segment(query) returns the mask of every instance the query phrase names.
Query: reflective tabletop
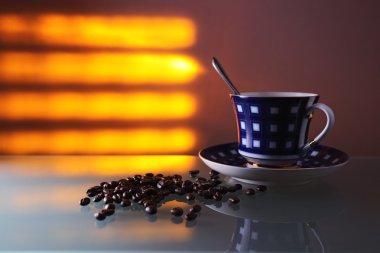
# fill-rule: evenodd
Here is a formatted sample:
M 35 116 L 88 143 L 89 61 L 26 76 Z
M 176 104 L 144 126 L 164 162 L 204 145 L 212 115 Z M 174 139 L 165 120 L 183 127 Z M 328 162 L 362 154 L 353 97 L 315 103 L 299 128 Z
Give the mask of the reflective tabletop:
M 195 200 L 189 201 L 182 195 L 171 194 L 160 203 L 157 214 L 152 215 L 146 214 L 141 206 L 135 203 L 128 207 L 117 206 L 114 215 L 107 216 L 103 221 L 95 220 L 94 215 L 103 204 L 92 202 L 86 206 L 81 206 L 78 201 L 86 196 L 87 189 L 102 182 L 108 182 L 147 173 L 170 175 L 178 174 L 187 180 L 196 180 L 189 177 L 189 170 L 200 170 L 199 176 L 207 178 L 210 170 L 197 156 L 1 156 L 0 161 L 0 193 L 2 201 L 0 212 L 0 251 L 66 251 L 197 252 L 380 252 L 380 157 L 354 157 L 336 172 L 307 184 L 295 186 L 268 186 L 266 191 L 248 195 L 244 191 L 257 186 L 239 182 L 226 176 L 220 175 L 223 186 L 241 184 L 243 189 L 229 193 L 220 201 L 197 196 Z M 200 204 L 202 208 L 196 220 L 188 221 L 181 217 L 174 217 L 169 211 L 175 207 L 181 207 L 186 213 L 193 204 Z M 232 204 L 227 199 L 232 196 L 240 199 L 240 203 Z

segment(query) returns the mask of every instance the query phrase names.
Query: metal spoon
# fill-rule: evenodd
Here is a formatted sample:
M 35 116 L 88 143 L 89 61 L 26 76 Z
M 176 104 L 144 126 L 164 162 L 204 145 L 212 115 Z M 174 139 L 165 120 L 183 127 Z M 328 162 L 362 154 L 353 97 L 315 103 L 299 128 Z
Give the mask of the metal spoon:
M 229 78 L 227 74 L 224 70 L 221 65 L 215 57 L 213 57 L 212 60 L 212 64 L 215 69 L 217 72 L 225 82 L 228 86 L 234 95 L 240 95 L 240 93 Z

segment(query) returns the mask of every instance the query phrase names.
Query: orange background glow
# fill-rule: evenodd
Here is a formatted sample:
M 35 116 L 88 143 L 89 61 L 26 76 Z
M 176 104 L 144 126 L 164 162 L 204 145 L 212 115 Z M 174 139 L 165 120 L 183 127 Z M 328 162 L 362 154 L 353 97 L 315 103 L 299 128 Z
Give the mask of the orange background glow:
M 288 91 L 318 93 L 321 101 L 333 109 L 337 122 L 322 144 L 341 149 L 351 155 L 380 155 L 376 140 L 380 138 L 378 105 L 380 36 L 378 31 L 379 1 L 365 1 L 358 6 L 357 1 L 349 0 L 342 5 L 340 1 L 260 1 L 184 1 L 117 1 L 82 0 L 74 1 L 14 1 L 2 1 L 0 11 L 0 95 L 4 102 L 0 100 L 0 136 L 32 133 L 47 136 L 43 133 L 74 131 L 81 133 L 109 130 L 120 132 L 141 129 L 152 129 L 163 131 L 174 128 L 190 129 L 195 137 L 192 148 L 175 152 L 194 155 L 207 146 L 237 141 L 236 126 L 228 89 L 212 67 L 211 59 L 216 56 L 241 92 Z M 170 94 L 181 94 L 185 99 L 181 102 L 168 101 L 154 109 L 153 115 L 149 115 L 149 106 L 137 112 L 142 97 L 130 102 L 125 100 L 133 94 L 151 94 L 142 103 L 148 105 L 152 94 L 161 98 L 151 100 L 159 103 Z M 323 129 L 325 121 L 323 113 L 316 112 L 310 127 L 309 141 Z M 4 143 L 9 139 L 0 139 L 3 148 L 0 154 L 16 154 Z M 41 143 L 47 154 L 53 154 L 45 141 Z M 25 94 L 34 94 L 34 99 L 26 99 Z M 72 94 L 74 98 L 68 102 L 67 94 Z M 91 146 L 84 153 L 91 154 Z M 17 155 L 27 148 L 19 148 Z M 130 154 L 132 149 L 122 151 Z M 116 106 L 121 108 L 110 111 Z
M 191 20 L 181 17 L 149 16 L 106 16 L 84 15 L 43 14 L 37 15 L 26 15 L 13 14 L 0 16 L 0 32 L 2 40 L 13 43 L 75 46 L 98 47 L 145 48 L 179 49 L 193 46 L 196 40 L 196 29 L 194 24 Z
M 0 138 L 2 141 L 0 145 L 0 152 L 4 153 L 9 152 L 13 154 L 171 154 L 180 154 L 192 149 L 196 142 L 196 135 L 192 130 L 184 128 L 139 128 L 137 129 L 115 130 L 104 129 L 96 130 L 72 130 L 46 131 L 25 131 L 9 132 L 0 134 Z
M 22 176 L 30 178 L 31 177 L 58 176 L 56 177 L 81 177 L 85 178 L 92 177 L 108 177 L 114 179 L 118 177 L 124 178 L 127 173 L 136 173 L 141 174 L 150 173 L 170 175 L 176 173 L 186 175 L 190 169 L 197 165 L 198 159 L 192 156 L 180 155 L 130 155 L 126 156 L 81 156 L 81 160 L 76 156 L 49 156 L 44 158 L 43 162 L 36 156 L 9 156 L 1 161 L 4 166 L 13 168 L 12 173 L 22 173 Z M 132 168 L 134 171 L 125 171 Z
M 149 16 L 119 16 L 46 14 L 28 15 L 10 14 L 0 16 L 0 26 L 1 42 L 12 45 L 51 47 L 48 51 L 31 51 L 25 50 L 0 52 L 0 80 L 8 89 L 0 93 L 1 108 L 0 119 L 3 123 L 10 124 L 17 127 L 0 131 L 0 153 L 7 154 L 179 154 L 188 152 L 195 148 L 198 136 L 187 124 L 197 113 L 198 105 L 197 97 L 183 86 L 192 85 L 194 80 L 202 73 L 202 67 L 195 57 L 185 51 L 196 43 L 196 27 L 192 20 L 184 17 Z M 111 88 L 116 86 L 129 88 L 116 91 Z M 72 86 L 63 90 L 55 89 L 68 84 Z M 29 128 L 30 121 L 41 128 Z M 123 127 L 114 127 L 114 121 L 121 123 Z M 101 90 L 92 90 L 96 85 L 101 85 Z M 75 47 L 83 48 L 78 51 L 71 51 Z M 91 123 L 102 121 L 102 126 Z M 164 90 L 168 86 L 175 87 L 169 90 Z M 44 90 L 39 90 L 40 85 L 44 85 Z M 121 49 L 129 49 L 134 50 L 128 52 Z M 57 122 L 63 123 L 57 128 Z M 156 89 L 150 90 L 153 85 Z
M 97 93 L 83 93 L 85 94 L 70 92 L 49 93 L 25 92 L 9 92 L 4 94 L 0 94 L 0 100 L 2 103 L 2 108 L 0 111 L 0 119 L 45 119 L 50 120 L 65 119 L 88 120 L 101 119 L 105 120 L 109 119 L 132 120 L 169 120 L 184 119 L 194 116 L 196 109 L 196 99 L 192 96 L 183 92 L 171 92 L 167 93 L 161 92 L 133 92 L 120 94 L 107 92 Z
M 6 52 L 0 55 L 0 80 L 4 82 L 29 83 L 33 84 L 40 83 L 47 83 L 51 84 L 62 83 L 77 83 L 90 85 L 108 83 L 117 83 L 126 85 L 135 84 L 157 83 L 161 85 L 173 84 L 175 85 L 187 83 L 193 80 L 201 70 L 199 65 L 196 60 L 186 55 L 157 53 L 45 53 Z

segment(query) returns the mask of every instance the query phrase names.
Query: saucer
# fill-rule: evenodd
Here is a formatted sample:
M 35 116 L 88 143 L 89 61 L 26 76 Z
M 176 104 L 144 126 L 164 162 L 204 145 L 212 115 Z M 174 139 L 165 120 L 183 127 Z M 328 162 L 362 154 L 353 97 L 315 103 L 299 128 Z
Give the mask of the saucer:
M 278 168 L 263 167 L 249 162 L 242 156 L 238 152 L 238 144 L 235 142 L 208 147 L 199 152 L 199 156 L 206 165 L 212 169 L 220 173 L 245 183 L 265 185 L 286 185 L 303 184 L 324 176 L 334 172 L 348 162 L 349 156 L 342 151 L 331 147 L 321 145 L 317 145 L 312 148 L 305 154 L 297 160 L 296 164 L 288 167 Z

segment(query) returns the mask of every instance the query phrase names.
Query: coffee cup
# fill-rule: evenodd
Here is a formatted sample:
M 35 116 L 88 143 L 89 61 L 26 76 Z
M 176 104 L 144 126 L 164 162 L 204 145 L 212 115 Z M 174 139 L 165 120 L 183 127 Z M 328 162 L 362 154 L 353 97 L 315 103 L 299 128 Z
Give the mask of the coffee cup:
M 328 106 L 322 103 L 318 103 L 319 95 L 312 93 L 290 92 L 244 92 L 239 95 L 231 94 L 230 96 L 233 104 L 238 132 L 238 152 L 250 162 L 271 166 L 287 166 L 295 163 L 301 156 L 324 138 L 334 125 L 335 118 L 332 109 Z M 311 142 L 307 142 L 312 113 L 316 108 L 325 113 L 327 120 L 325 127 Z

